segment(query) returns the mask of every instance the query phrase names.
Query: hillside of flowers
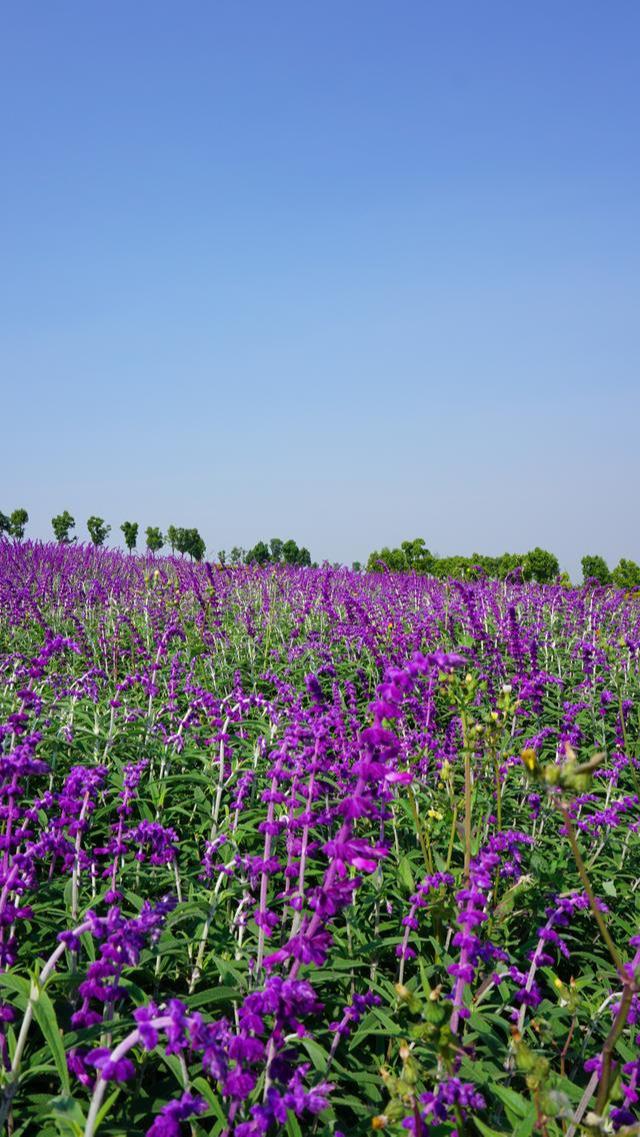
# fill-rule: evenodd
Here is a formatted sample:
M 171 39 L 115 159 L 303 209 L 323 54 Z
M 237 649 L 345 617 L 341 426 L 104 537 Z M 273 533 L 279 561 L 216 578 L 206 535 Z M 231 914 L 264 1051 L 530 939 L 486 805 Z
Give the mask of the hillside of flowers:
M 14 1137 L 226 1137 L 388 1134 L 543 1137 L 640 1132 L 640 596 L 611 587 L 441 581 L 422 576 L 280 566 L 218 568 L 177 558 L 137 557 L 97 548 L 2 541 L 0 548 L 0 1130 Z

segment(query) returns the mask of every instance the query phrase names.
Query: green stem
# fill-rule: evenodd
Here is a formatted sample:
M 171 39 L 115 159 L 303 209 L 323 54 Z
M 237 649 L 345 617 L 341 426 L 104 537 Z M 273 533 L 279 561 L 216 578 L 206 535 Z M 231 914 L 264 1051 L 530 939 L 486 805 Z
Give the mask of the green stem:
M 628 979 L 623 992 L 618 1012 L 605 1042 L 602 1052 L 602 1072 L 596 1104 L 596 1114 L 601 1117 L 608 1101 L 611 1078 L 611 1069 L 614 1047 L 626 1023 L 631 1005 L 633 993 L 632 983 Z
M 433 873 L 433 862 L 429 844 L 425 837 L 424 831 L 421 825 L 416 802 L 415 797 L 411 788 L 408 789 L 408 796 L 410 805 L 418 838 L 425 862 L 427 868 L 429 873 Z
M 446 865 L 446 871 L 449 871 L 451 863 L 455 838 L 457 817 L 458 813 L 458 805 L 456 801 L 453 805 L 453 807 L 449 843 L 447 852 Z
M 465 711 L 461 711 L 461 720 L 463 739 L 464 773 L 464 877 L 468 881 L 470 873 L 471 847 L 472 812 L 471 752 L 468 736 L 468 725 Z
M 604 942 L 608 950 L 615 967 L 625 985 L 628 981 L 623 968 L 615 945 L 607 928 L 600 910 L 581 854 L 578 845 L 574 828 L 566 806 L 561 802 L 560 807 L 562 813 L 575 862 L 593 914 Z

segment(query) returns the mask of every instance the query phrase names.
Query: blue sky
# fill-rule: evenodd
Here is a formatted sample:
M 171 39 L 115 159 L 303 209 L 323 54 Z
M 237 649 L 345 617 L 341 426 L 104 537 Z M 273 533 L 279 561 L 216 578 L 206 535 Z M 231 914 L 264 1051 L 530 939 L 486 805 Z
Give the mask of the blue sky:
M 113 523 L 197 525 L 211 550 L 292 535 L 318 558 L 363 560 L 371 549 L 419 535 L 439 554 L 552 548 L 573 573 L 584 551 L 640 559 L 637 498 L 640 469 L 640 156 L 638 141 L 640 6 L 633 0 L 504 2 L 300 1 L 40 3 L 5 5 L 0 16 L 1 171 L 0 176 L 0 364 L 3 422 L 0 462 L 0 509 L 28 508 L 32 536 L 47 537 L 52 514 L 69 508 L 84 535 L 86 517 L 95 512 Z

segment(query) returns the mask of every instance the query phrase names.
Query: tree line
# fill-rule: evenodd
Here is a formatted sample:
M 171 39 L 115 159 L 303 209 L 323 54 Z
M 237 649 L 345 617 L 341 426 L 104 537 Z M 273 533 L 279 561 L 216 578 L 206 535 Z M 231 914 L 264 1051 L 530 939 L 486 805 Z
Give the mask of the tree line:
M 310 566 L 312 562 L 308 549 L 300 546 L 292 539 L 271 538 L 270 542 L 260 541 L 250 550 L 234 545 L 228 557 L 224 548 L 217 553 L 218 561 L 222 564 L 283 564 L 303 566 Z M 168 546 L 172 554 L 179 553 L 189 555 L 196 561 L 202 561 L 206 551 L 206 545 L 197 528 L 169 525 L 165 534 L 158 526 L 148 526 L 145 531 L 145 542 L 147 550 L 155 554 Z M 28 512 L 22 508 L 18 508 L 8 515 L 0 511 L 0 536 L 5 535 L 16 540 L 22 540 L 29 520 Z M 77 534 L 72 533 L 76 525 L 75 519 L 67 509 L 50 519 L 54 537 L 59 544 L 70 545 L 77 541 Z M 101 548 L 112 529 L 101 517 L 92 515 L 86 522 L 90 539 L 94 546 Z M 136 549 L 140 528 L 138 522 L 124 521 L 120 526 L 127 549 L 131 553 Z
M 476 579 L 486 577 L 499 580 L 514 579 L 551 583 L 556 580 L 569 584 L 568 573 L 560 574 L 558 558 L 550 551 L 537 547 L 526 553 L 505 553 L 499 556 L 489 556 L 475 553 L 470 556 L 455 555 L 439 558 L 426 547 L 424 539 L 404 540 L 397 548 L 384 547 L 371 553 L 366 564 L 367 572 L 393 571 L 398 572 L 414 571 L 420 574 L 441 578 Z M 614 569 L 610 570 L 604 558 L 598 555 L 585 555 L 581 562 L 583 583 L 612 584 L 620 588 L 640 587 L 640 565 L 623 557 Z
M 368 572 L 413 572 L 438 578 L 477 579 L 484 577 L 501 580 L 510 578 L 549 583 L 558 580 L 569 584 L 568 574 L 560 574 L 558 558 L 551 552 L 537 547 L 524 554 L 506 553 L 496 557 L 479 554 L 439 557 L 428 549 L 423 538 L 403 541 L 397 548 L 384 547 L 371 553 L 365 566 Z M 260 539 L 250 550 L 235 545 L 228 555 L 225 549 L 218 550 L 217 559 L 222 565 L 281 564 L 300 566 L 315 565 L 307 548 L 290 539 L 271 538 L 269 542 Z M 640 566 L 632 560 L 623 557 L 612 570 L 602 555 L 584 555 L 581 562 L 583 582 L 614 586 L 625 589 L 640 587 Z M 181 553 L 201 562 L 207 547 L 197 529 L 170 525 L 164 534 L 158 526 L 148 526 L 145 531 L 146 549 L 155 554 L 167 546 L 172 554 Z M 0 533 L 16 540 L 23 540 L 29 516 L 25 508 L 16 508 L 8 515 L 0 511 Z M 55 540 L 61 544 L 73 544 L 78 538 L 72 533 L 77 523 L 68 510 L 50 519 Z M 97 547 L 102 546 L 112 529 L 103 518 L 93 515 L 86 520 L 90 541 Z M 125 521 L 119 526 L 129 553 L 137 549 L 139 522 Z M 354 571 L 361 571 L 361 562 L 353 562 Z

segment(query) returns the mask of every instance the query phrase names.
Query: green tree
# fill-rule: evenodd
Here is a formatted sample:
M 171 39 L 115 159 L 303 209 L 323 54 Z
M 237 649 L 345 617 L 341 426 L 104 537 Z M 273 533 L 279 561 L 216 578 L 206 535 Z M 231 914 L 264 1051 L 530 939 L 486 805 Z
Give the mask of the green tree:
M 272 538 L 270 542 L 270 559 L 272 563 L 279 563 L 283 560 L 285 543 L 279 538 Z
M 246 555 L 246 551 L 241 547 L 237 546 L 233 546 L 230 553 L 230 561 L 232 565 L 238 565 L 244 562 Z
M 136 546 L 139 527 L 138 522 L 124 521 L 120 527 L 124 537 L 125 543 L 130 554 Z
M 204 540 L 201 536 L 196 528 L 189 528 L 184 531 L 186 535 L 186 546 L 185 550 L 194 560 L 199 561 L 203 559 L 206 549 L 206 545 Z
M 623 589 L 630 589 L 640 585 L 640 566 L 632 560 L 622 558 L 612 572 L 612 580 L 616 587 Z
M 9 520 L 9 535 L 17 540 L 23 540 L 25 528 L 29 518 L 28 512 L 23 508 L 16 508 L 11 514 Z
M 104 519 L 94 515 L 89 518 L 87 522 L 87 527 L 92 543 L 97 547 L 102 546 L 111 529 L 111 527 L 105 523 Z
M 546 550 L 536 547 L 525 555 L 523 566 L 523 576 L 525 580 L 534 580 L 540 583 L 551 583 L 559 574 L 559 563 L 555 555 Z
M 289 539 L 282 544 L 282 557 L 285 563 L 289 565 L 296 565 L 300 563 L 300 550 L 296 542 L 292 539 Z
M 77 536 L 71 537 L 70 533 L 75 526 L 75 518 L 66 510 L 62 513 L 52 518 L 52 526 L 55 538 L 60 544 L 70 544 L 77 540 Z
M 583 582 L 586 583 L 590 580 L 595 580 L 602 585 L 606 585 L 611 583 L 611 573 L 606 562 L 602 556 L 594 555 L 585 555 L 581 560 L 583 578 Z
M 497 558 L 496 572 L 498 579 L 505 580 L 511 573 L 515 573 L 523 565 L 524 559 L 524 555 L 511 553 L 505 553 Z
M 227 555 L 226 550 L 222 549 L 217 552 L 218 560 L 219 564 L 224 566 L 227 561 Z
M 246 564 L 253 564 L 264 565 L 270 562 L 270 552 L 269 547 L 264 541 L 260 541 L 246 554 Z
M 9 534 L 10 530 L 10 517 L 6 515 L 0 511 L 0 537 L 4 534 Z
M 167 530 L 167 541 L 171 549 L 172 556 L 175 552 L 176 548 L 179 548 L 180 534 L 185 532 L 174 525 L 170 525 Z
M 164 542 L 164 537 L 159 527 L 154 527 L 150 526 L 146 528 L 146 545 L 148 550 L 154 554 L 162 549 Z

